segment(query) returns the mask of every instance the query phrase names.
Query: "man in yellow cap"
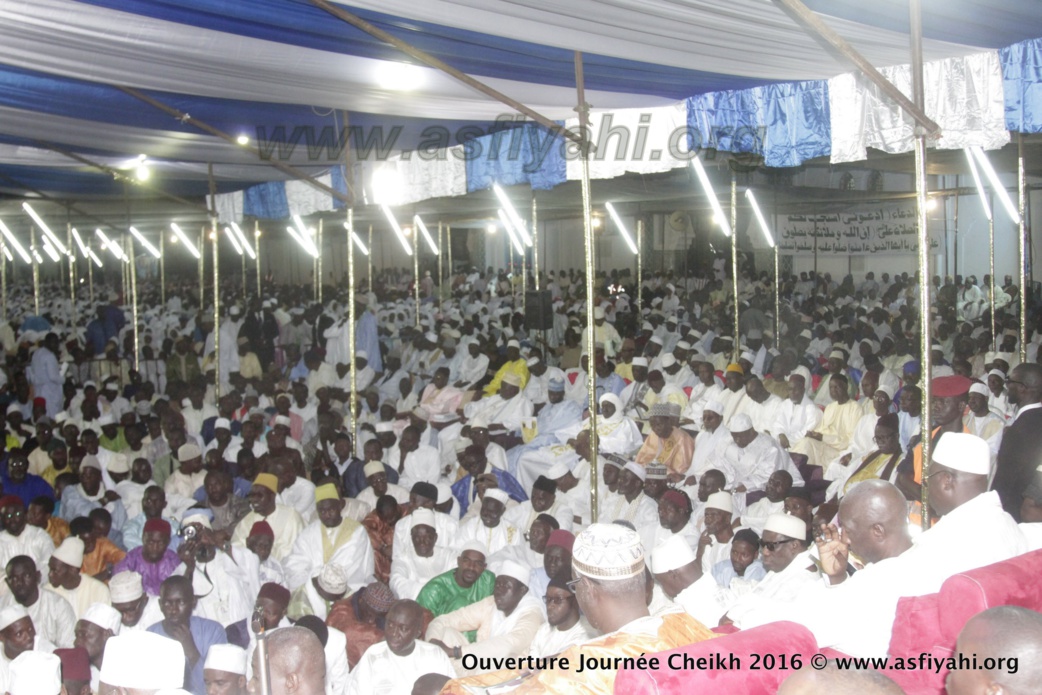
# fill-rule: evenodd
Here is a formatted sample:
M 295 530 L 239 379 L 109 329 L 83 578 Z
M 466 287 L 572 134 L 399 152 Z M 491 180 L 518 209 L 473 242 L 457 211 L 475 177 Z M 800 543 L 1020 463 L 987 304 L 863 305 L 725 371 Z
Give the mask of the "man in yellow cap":
M 289 555 L 283 563 L 291 591 L 295 591 L 316 576 L 326 564 L 336 564 L 342 568 L 352 592 L 374 581 L 374 558 L 368 535 L 359 523 L 343 515 L 345 502 L 334 483 L 326 483 L 315 488 L 315 501 L 318 518 L 307 526 L 297 538 Z
M 232 540 L 233 544 L 245 547 L 245 542 L 255 522 L 266 520 L 276 534 L 271 555 L 281 562 L 286 559 L 291 551 L 294 543 L 304 527 L 303 520 L 297 511 L 276 501 L 278 490 L 278 481 L 274 474 L 267 473 L 259 473 L 254 481 L 248 497 L 252 510 L 236 525 Z

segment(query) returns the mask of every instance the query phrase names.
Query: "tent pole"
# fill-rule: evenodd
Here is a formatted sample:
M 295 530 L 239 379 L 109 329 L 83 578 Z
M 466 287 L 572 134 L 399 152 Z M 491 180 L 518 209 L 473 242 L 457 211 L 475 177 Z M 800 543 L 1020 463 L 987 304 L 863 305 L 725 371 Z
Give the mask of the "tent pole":
M 1020 362 L 1027 362 L 1027 300 L 1028 292 L 1026 270 L 1028 261 L 1026 232 L 1030 226 L 1026 218 L 1027 213 L 1026 176 L 1023 134 L 1018 132 L 1018 202 L 1020 222 L 1018 227 L 1020 307 L 1019 338 Z
M 534 189 L 532 192 L 531 215 L 531 220 L 533 247 L 533 268 L 535 288 L 537 292 L 541 290 L 539 253 L 538 222 L 538 213 L 536 195 Z
M 588 133 L 589 125 L 589 105 L 585 99 L 582 52 L 576 51 L 574 57 L 578 102 L 576 109 L 579 115 L 580 127 L 580 152 L 582 168 L 582 196 L 584 231 L 586 298 L 586 343 L 585 350 L 588 356 L 587 384 L 588 388 L 590 471 L 590 482 L 591 522 L 596 523 L 598 519 L 598 448 L 596 380 L 596 364 L 595 339 L 596 327 L 593 320 L 595 305 L 595 276 L 594 249 L 595 241 L 592 223 L 592 207 L 590 186 Z
M 133 337 L 134 349 L 134 369 L 139 371 L 140 341 L 138 319 L 138 300 L 136 276 L 136 261 L 134 240 L 132 236 L 125 237 L 127 246 L 126 246 L 130 260 L 130 280 L 132 303 Z
M 918 127 L 915 140 L 915 176 L 917 207 L 919 296 L 920 304 L 920 347 L 921 373 L 928 376 L 932 370 L 931 344 L 930 301 L 931 287 L 929 269 L 930 242 L 927 217 L 927 186 L 926 147 L 929 128 Z M 930 378 L 925 378 L 922 385 L 921 460 L 921 523 L 924 531 L 930 528 L 930 514 L 928 501 L 929 471 L 931 463 L 931 397 Z M 919 0 L 909 0 L 910 29 L 912 60 L 912 89 L 915 106 L 921 110 L 924 105 L 921 5 Z
M 993 211 L 989 218 L 989 253 L 990 283 L 989 287 L 990 323 L 992 349 L 997 351 L 998 341 L 996 333 L 995 298 L 995 241 L 993 195 L 989 193 L 987 203 L 989 210 Z
M 449 274 L 450 278 L 448 290 L 448 295 L 451 301 L 453 283 L 451 278 L 454 278 L 452 250 L 452 236 L 451 225 L 447 224 L 446 229 L 447 255 L 449 270 Z
M 413 249 L 414 283 L 415 319 L 415 325 L 418 331 L 420 328 L 420 301 L 419 270 L 419 246 L 418 242 L 419 232 L 417 225 L 413 225 L 412 233 Z
M 74 250 L 71 223 L 67 223 L 67 238 L 66 245 L 69 250 L 68 263 L 70 292 L 71 308 L 75 312 L 76 298 L 76 273 L 75 269 L 76 255 Z
M 445 284 L 443 261 L 444 254 L 443 223 L 439 218 L 438 225 L 438 277 L 439 275 L 438 286 L 439 310 L 441 309 L 444 299 L 444 282 Z
M 373 293 L 373 270 L 372 266 L 373 246 L 373 227 L 371 223 L 368 227 L 368 243 L 369 253 L 367 257 L 368 275 L 368 289 L 369 293 Z M 450 268 L 451 266 L 451 255 L 450 257 Z M 451 234 L 451 228 L 450 230 L 450 236 Z
M 348 309 L 349 313 L 348 324 L 350 371 L 350 382 L 351 392 L 348 404 L 348 422 L 351 435 L 351 443 L 352 449 L 356 449 L 357 425 L 356 408 L 358 407 L 357 388 L 356 337 L 356 314 L 355 299 L 356 287 L 354 257 L 353 228 L 353 208 L 348 207 L 347 216 L 348 236 L 347 240 L 348 268 Z
M 258 298 L 262 296 L 261 263 L 261 251 L 260 247 L 261 231 L 259 228 L 259 220 L 255 220 L 254 239 L 256 278 L 257 294 Z
M 39 300 L 40 296 L 39 281 L 39 264 L 37 261 L 38 252 L 36 250 L 36 229 L 34 225 L 30 227 L 31 233 L 30 242 L 32 258 L 32 269 L 34 298 L 34 314 L 39 317 Z
M 739 297 L 737 233 L 737 175 L 732 170 L 731 177 L 730 219 L 731 229 L 732 275 L 732 285 L 734 308 L 734 338 L 733 342 L 734 362 L 737 362 L 741 351 L 741 341 L 739 327 Z
M 643 262 L 642 258 L 643 252 L 643 244 L 645 220 L 642 214 L 637 220 L 637 276 L 637 306 L 638 328 L 640 323 L 639 318 L 641 316 L 642 306 Z
M 199 294 L 200 308 L 203 309 L 205 298 L 205 280 L 204 276 L 205 254 L 205 236 L 206 230 L 204 226 L 201 230 L 199 237 L 199 245 L 200 257 L 197 263 L 198 267 L 199 289 Z
M 323 220 L 320 216 L 317 237 L 317 245 L 319 253 L 316 259 L 316 274 L 315 278 L 316 286 L 317 299 L 320 304 L 323 300 L 323 266 L 322 262 L 323 240 Z
M 221 376 L 219 343 L 220 287 L 218 241 L 218 221 L 216 203 L 216 196 L 217 192 L 212 161 L 208 165 L 208 179 L 210 194 L 210 237 L 212 242 L 214 303 L 214 315 L 215 337 L 214 344 L 215 364 L 215 396 L 220 399 L 221 393 Z M 200 243 L 201 257 L 206 244 Z
M 165 269 L 165 232 L 161 231 L 159 241 L 160 258 L 159 260 L 160 278 L 161 302 L 164 306 L 166 303 L 166 292 Z

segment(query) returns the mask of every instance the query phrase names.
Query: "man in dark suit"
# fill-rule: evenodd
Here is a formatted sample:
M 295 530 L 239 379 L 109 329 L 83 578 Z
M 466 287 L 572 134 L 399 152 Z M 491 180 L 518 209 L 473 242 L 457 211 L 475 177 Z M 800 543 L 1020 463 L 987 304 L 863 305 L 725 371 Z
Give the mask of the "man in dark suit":
M 1009 402 L 1019 406 L 1017 415 L 1005 431 L 997 458 L 997 465 L 991 488 L 998 492 L 1004 509 L 1019 522 L 1023 493 L 1032 481 L 1036 469 L 1042 462 L 1042 365 L 1025 363 L 1014 368 L 1006 382 Z

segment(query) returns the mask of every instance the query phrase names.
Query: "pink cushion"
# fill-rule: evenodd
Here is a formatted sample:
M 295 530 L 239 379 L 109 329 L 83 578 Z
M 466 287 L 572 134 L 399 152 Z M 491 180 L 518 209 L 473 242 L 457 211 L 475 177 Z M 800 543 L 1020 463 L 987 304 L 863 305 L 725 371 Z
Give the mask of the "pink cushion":
M 766 695 L 775 693 L 783 681 L 796 671 L 791 668 L 781 669 L 783 655 L 787 666 L 791 663 L 791 656 L 800 654 L 804 668 L 817 650 L 813 635 L 805 627 L 789 622 L 777 622 L 656 654 L 660 664 L 658 670 L 620 670 L 616 678 L 614 692 L 627 695 L 686 695 L 693 692 L 716 693 L 731 695 Z M 718 654 L 726 665 L 732 654 L 740 661 L 741 669 L 699 670 L 684 670 L 682 654 L 696 660 L 702 657 L 715 660 Z M 774 658 L 773 668 L 768 669 L 763 657 L 771 654 Z M 753 670 L 754 654 L 760 657 L 759 669 Z M 682 668 L 670 668 L 669 659 L 672 654 L 674 664 Z
M 1037 581 L 1042 572 L 1042 550 L 1025 554 L 1003 562 L 954 575 L 944 582 L 939 593 L 941 603 L 946 609 L 939 612 L 940 626 L 948 646 L 953 648 L 958 635 L 967 621 L 975 615 L 993 606 L 1010 605 L 1025 607 L 1037 611 L 1042 610 L 1042 584 Z

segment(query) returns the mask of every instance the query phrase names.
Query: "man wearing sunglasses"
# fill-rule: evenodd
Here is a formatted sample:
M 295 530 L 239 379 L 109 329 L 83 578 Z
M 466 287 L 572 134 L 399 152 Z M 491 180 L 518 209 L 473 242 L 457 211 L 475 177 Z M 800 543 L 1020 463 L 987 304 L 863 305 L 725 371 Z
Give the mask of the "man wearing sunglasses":
M 1017 414 L 1005 430 L 998 453 L 992 486 L 1001 499 L 1003 508 L 1019 522 L 1023 492 L 1031 482 L 1036 468 L 1042 458 L 1042 387 L 1042 365 L 1026 363 L 1015 367 L 1006 382 L 1009 402 L 1019 406 Z

